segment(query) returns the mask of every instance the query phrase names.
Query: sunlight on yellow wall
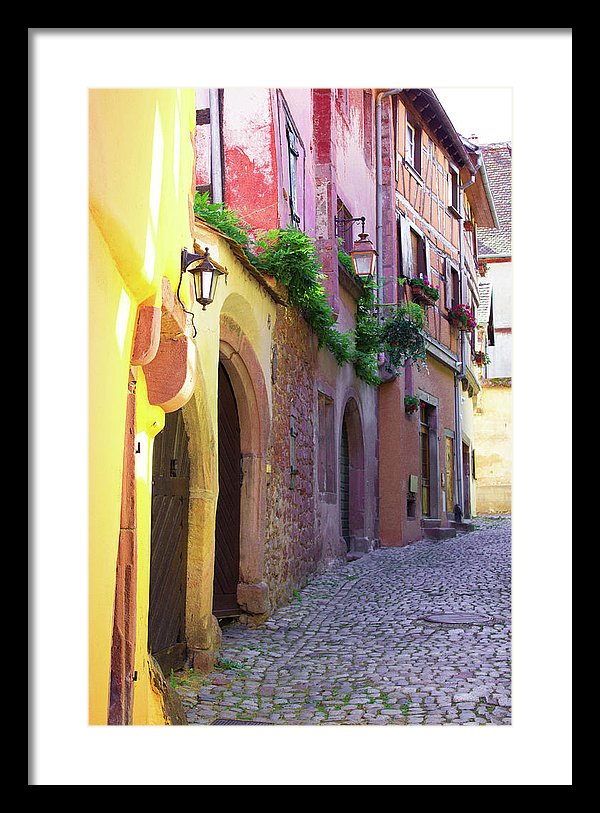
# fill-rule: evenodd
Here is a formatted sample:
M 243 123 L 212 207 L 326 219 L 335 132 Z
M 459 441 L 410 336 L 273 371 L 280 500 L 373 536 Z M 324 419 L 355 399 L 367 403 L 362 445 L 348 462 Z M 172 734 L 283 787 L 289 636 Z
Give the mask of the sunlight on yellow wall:
M 167 276 L 174 291 L 179 281 L 181 248 L 191 245 L 189 203 L 194 177 L 195 94 L 192 89 L 102 89 L 89 92 L 89 208 L 90 212 L 89 281 L 90 368 L 89 443 L 89 596 L 89 723 L 103 726 L 107 721 L 116 558 L 120 519 L 121 487 L 126 399 L 131 349 L 139 304 L 148 302 L 160 307 L 162 278 Z M 137 493 L 138 584 L 136 647 L 138 679 L 135 685 L 134 723 L 160 720 L 163 714 L 148 701 L 138 703 L 138 698 L 152 698 L 146 667 L 150 532 L 150 495 L 152 439 L 164 422 L 164 412 L 149 405 L 142 374 L 138 374 L 136 397 L 136 429 L 143 457 L 136 463 Z

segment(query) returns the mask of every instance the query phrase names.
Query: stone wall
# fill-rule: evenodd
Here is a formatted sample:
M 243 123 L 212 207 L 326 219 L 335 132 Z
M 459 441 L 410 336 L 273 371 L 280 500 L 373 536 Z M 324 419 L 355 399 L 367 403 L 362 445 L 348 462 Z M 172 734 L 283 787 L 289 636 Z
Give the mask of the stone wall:
M 272 394 L 272 427 L 267 459 L 267 498 L 265 532 L 265 574 L 272 608 L 290 600 L 293 590 L 305 584 L 307 576 L 317 569 L 315 522 L 316 512 L 315 489 L 315 446 L 317 426 L 317 403 L 315 378 L 317 342 L 312 330 L 295 308 L 279 306 L 273 335 Z

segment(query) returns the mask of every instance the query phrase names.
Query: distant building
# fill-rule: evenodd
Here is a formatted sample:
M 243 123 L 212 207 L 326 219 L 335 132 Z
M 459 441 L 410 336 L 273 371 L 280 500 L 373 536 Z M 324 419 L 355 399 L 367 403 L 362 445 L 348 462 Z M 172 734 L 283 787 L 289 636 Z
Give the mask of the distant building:
M 489 357 L 489 362 L 482 367 L 481 374 L 482 391 L 478 397 L 475 413 L 475 425 L 477 441 L 476 477 L 477 481 L 477 512 L 481 514 L 494 513 L 509 513 L 511 508 L 512 456 L 512 310 L 511 183 L 512 171 L 510 142 L 481 145 L 486 169 L 498 216 L 499 228 L 482 228 L 478 230 L 478 246 L 481 300 L 477 315 L 478 329 L 478 349 Z

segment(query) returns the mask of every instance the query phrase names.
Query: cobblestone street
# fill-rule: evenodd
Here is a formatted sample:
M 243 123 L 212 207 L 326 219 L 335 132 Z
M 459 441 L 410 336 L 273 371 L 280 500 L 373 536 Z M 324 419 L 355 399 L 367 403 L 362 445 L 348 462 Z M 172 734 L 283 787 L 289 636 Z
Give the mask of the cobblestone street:
M 251 629 L 236 622 L 223 627 L 223 643 L 217 668 L 207 676 L 185 671 L 173 675 L 190 725 L 229 724 L 239 721 L 267 724 L 308 725 L 460 725 L 511 724 L 511 522 L 509 517 L 480 517 L 474 520 L 476 530 L 444 541 L 423 540 L 403 548 L 379 549 L 351 563 L 339 563 L 314 579 L 286 606 L 277 610 L 261 628 Z

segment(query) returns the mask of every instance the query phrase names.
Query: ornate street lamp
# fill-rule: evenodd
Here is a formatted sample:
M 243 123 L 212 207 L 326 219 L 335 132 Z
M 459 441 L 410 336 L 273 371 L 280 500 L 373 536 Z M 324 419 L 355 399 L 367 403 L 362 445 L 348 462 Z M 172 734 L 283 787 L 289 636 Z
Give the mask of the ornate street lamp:
M 195 296 L 197 302 L 201 304 L 203 309 L 214 300 L 218 278 L 226 272 L 213 264 L 209 257 L 209 250 L 206 246 L 204 254 L 195 254 L 188 252 L 185 247 L 182 252 L 181 277 L 185 271 L 189 271 L 193 275 Z M 199 264 L 191 268 L 189 266 L 199 261 Z
M 365 230 L 365 217 L 359 217 L 355 218 L 335 218 L 336 235 L 344 235 L 352 223 L 360 221 L 362 225 L 361 232 L 353 245 L 352 249 L 349 253 L 352 259 L 355 273 L 360 277 L 367 278 L 373 276 L 375 271 L 377 253 Z

